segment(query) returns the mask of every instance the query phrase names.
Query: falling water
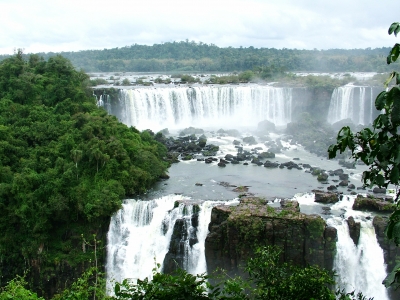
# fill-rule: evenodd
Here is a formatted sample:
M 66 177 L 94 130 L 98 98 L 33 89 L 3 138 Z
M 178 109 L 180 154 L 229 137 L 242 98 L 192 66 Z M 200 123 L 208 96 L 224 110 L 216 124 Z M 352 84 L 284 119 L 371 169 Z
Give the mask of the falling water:
M 374 116 L 377 112 L 374 107 L 374 89 L 370 87 L 365 87 L 349 85 L 336 88 L 335 89 L 332 95 L 328 113 L 328 122 L 332 124 L 341 120 L 347 119 L 351 119 L 354 124 L 368 125 L 372 123 Z
M 187 233 L 182 235 L 186 237 L 182 242 L 184 255 L 182 267 L 192 274 L 203 273 L 207 271 L 204 249 L 205 238 L 208 232 L 208 225 L 210 221 L 212 207 L 226 202 L 206 201 L 198 204 L 200 208 L 197 229 L 191 222 L 193 207 L 189 199 L 178 195 L 170 195 L 157 199 L 148 201 L 134 200 L 130 199 L 125 201 L 121 210 L 112 217 L 108 234 L 107 253 L 107 262 L 106 266 L 108 290 L 112 290 L 113 281 L 120 282 L 126 278 L 131 279 L 143 279 L 147 277 L 152 278 L 152 270 L 156 264 L 162 265 L 169 248 L 175 222 L 179 219 L 184 219 Z M 185 204 L 181 204 L 174 208 L 174 203 L 179 200 L 185 200 Z M 197 235 L 197 243 L 192 244 L 190 239 Z M 228 203 L 235 203 L 236 200 Z
M 223 126 L 256 126 L 259 121 L 268 120 L 279 126 L 285 125 L 291 121 L 292 109 L 292 89 L 257 85 L 249 86 L 220 86 L 216 87 L 210 86 L 157 88 L 124 89 L 120 91 L 120 104 L 122 108 L 122 122 L 130 126 L 135 126 L 140 129 L 148 128 L 158 130 L 166 127 L 170 129 L 194 126 L 205 128 L 209 127 L 211 122 L 214 127 Z
M 100 95 L 96 103 L 98 107 L 103 107 L 110 115 L 111 113 L 111 109 L 110 96 L 106 94 L 102 94 L 104 95 Z M 95 94 L 95 96 L 97 100 L 97 96 Z
M 355 290 L 360 291 L 366 296 L 381 300 L 389 299 L 387 293 L 386 289 L 382 283 L 383 280 L 386 276 L 386 266 L 384 262 L 384 258 L 383 251 L 378 243 L 372 223 L 372 219 L 369 213 L 353 211 L 351 207 L 354 202 L 354 196 L 345 196 L 342 200 L 331 207 L 332 210 L 340 210 L 345 212 L 339 217 L 334 217 L 327 220 L 328 225 L 335 227 L 338 233 L 337 252 L 334 264 L 334 269 L 338 275 L 337 283 L 338 287 L 343 288 L 348 292 Z M 349 216 L 353 216 L 354 220 L 361 223 L 360 237 L 357 245 L 355 245 L 349 234 L 349 228 L 346 220 Z

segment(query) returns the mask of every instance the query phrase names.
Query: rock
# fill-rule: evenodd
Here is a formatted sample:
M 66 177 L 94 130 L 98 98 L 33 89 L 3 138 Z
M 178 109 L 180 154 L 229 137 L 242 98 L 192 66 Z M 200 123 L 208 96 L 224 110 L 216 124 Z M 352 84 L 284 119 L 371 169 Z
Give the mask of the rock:
M 235 192 L 241 192 L 239 193 L 243 192 L 247 192 L 248 190 L 248 186 L 239 186 L 234 189 L 232 190 Z
M 259 154 L 258 157 L 260 159 L 268 159 L 275 158 L 275 154 L 271 152 L 263 152 Z
M 220 167 L 226 167 L 226 164 L 221 162 L 219 162 L 218 165 Z
M 182 160 L 186 161 L 189 160 L 193 159 L 193 155 L 189 154 L 185 154 L 182 158 Z
M 207 142 L 207 138 L 200 137 L 198 140 L 198 144 L 197 144 L 200 148 L 204 148 L 205 147 Z
M 373 193 L 377 193 L 386 194 L 386 188 L 380 188 L 376 187 L 373 189 Z
M 170 178 L 170 176 L 166 173 L 164 173 L 158 177 L 161 179 L 164 179 L 165 180 Z
M 348 216 L 347 222 L 349 229 L 349 234 L 355 245 L 356 245 L 357 247 L 360 236 L 361 225 L 360 222 L 355 222 L 354 218 L 351 215 L 349 218 Z
M 245 137 L 243 138 L 243 142 L 250 145 L 254 145 L 257 144 L 257 143 L 254 137 L 252 136 L 248 136 L 250 137 Z
M 334 175 L 338 176 L 343 174 L 344 172 L 344 170 L 342 169 L 338 169 L 333 171 Z
M 355 185 L 354 184 L 350 184 L 349 183 L 348 188 L 352 190 L 355 189 Z
M 348 180 L 349 179 L 349 175 L 347 174 L 339 174 L 339 179 L 342 180 Z
M 195 186 L 203 186 L 203 184 L 201 183 L 195 183 Z
M 262 133 L 265 134 L 276 131 L 275 130 L 275 124 L 267 120 L 266 120 L 259 122 L 257 126 L 257 130 Z
M 319 175 L 322 171 L 320 168 L 312 168 L 311 171 L 312 173 L 311 174 L 315 176 Z
M 307 164 L 303 164 L 303 166 L 302 164 L 303 168 L 311 168 L 311 165 Z
M 239 145 L 242 143 L 240 141 L 234 140 L 233 143 L 233 145 Z
M 287 167 L 288 170 L 289 168 L 289 170 L 294 168 L 297 169 L 301 169 L 301 167 L 299 167 L 299 165 L 291 161 L 283 163 L 279 166 L 281 169 L 281 165 L 283 167 Z
M 326 173 L 320 173 L 317 178 L 318 181 L 326 181 L 328 178 L 328 174 Z
M 337 190 L 336 186 L 332 185 L 331 184 L 328 188 L 327 186 L 327 190 L 332 191 L 333 191 Z
M 342 180 L 339 184 L 339 186 L 347 187 L 349 183 L 348 182 L 347 180 Z
M 361 210 L 385 212 L 392 212 L 396 209 L 396 205 L 390 202 L 377 198 L 364 197 L 360 195 L 358 195 L 354 202 L 353 206 L 353 210 Z
M 330 192 L 326 192 L 319 190 L 314 190 L 311 192 L 314 192 L 315 196 L 315 202 L 328 204 L 329 203 L 335 203 L 339 201 L 338 195 L 336 193 Z
M 283 201 L 280 208 L 274 208 L 266 204 L 265 200 L 255 197 L 243 197 L 237 207 L 221 205 L 213 208 L 209 225 L 209 231 L 205 243 L 205 253 L 208 270 L 215 270 L 219 268 L 225 269 L 230 276 L 234 274 L 244 275 L 239 266 L 253 256 L 255 250 L 254 245 L 274 245 L 283 250 L 282 260 L 299 266 L 316 265 L 330 269 L 333 265 L 337 234 L 334 228 L 327 227 L 325 221 L 318 215 L 306 215 L 298 212 L 298 203 L 294 201 Z
M 264 167 L 269 168 L 277 168 L 279 165 L 279 163 L 271 162 L 267 160 L 264 164 Z
M 196 134 L 203 134 L 204 132 L 204 130 L 202 129 L 200 129 L 192 127 L 187 127 L 189 128 L 186 128 L 179 133 L 180 137 L 181 136 Z

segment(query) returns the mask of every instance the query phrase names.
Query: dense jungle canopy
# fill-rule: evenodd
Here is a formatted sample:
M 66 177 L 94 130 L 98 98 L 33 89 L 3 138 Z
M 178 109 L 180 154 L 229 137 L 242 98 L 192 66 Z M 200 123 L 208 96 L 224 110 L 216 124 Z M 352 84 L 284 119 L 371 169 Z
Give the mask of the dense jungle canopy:
M 27 60 L 19 50 L 15 55 L 0 62 L 0 278 L 0 286 L 21 271 L 34 266 L 44 273 L 49 264 L 54 267 L 66 260 L 70 266 L 93 258 L 92 254 L 81 250 L 82 237 L 87 238 L 100 232 L 103 225 L 107 228 L 111 214 L 120 208 L 123 198 L 146 190 L 166 172 L 167 164 L 161 160 L 166 152 L 165 147 L 154 140 L 149 131 L 140 132 L 134 128 L 129 128 L 96 106 L 96 101 L 88 85 L 88 75 L 76 70 L 69 60 L 57 54 L 47 60 L 32 54 Z
M 87 72 L 171 72 L 187 71 L 206 72 L 228 72 L 250 70 L 257 68 L 278 68 L 288 71 L 329 72 L 347 72 L 358 71 L 383 72 L 393 70 L 387 66 L 381 64 L 391 48 L 361 49 L 352 49 L 308 50 L 243 47 L 235 48 L 231 47 L 221 48 L 213 44 L 199 43 L 187 40 L 185 41 L 156 44 L 151 46 L 134 44 L 126 47 L 100 50 L 89 50 L 74 52 L 62 52 L 61 54 L 72 62 L 75 67 L 83 69 Z M 55 53 L 38 53 L 46 59 L 57 54 Z M 7 57 L 3 55 L 0 60 Z

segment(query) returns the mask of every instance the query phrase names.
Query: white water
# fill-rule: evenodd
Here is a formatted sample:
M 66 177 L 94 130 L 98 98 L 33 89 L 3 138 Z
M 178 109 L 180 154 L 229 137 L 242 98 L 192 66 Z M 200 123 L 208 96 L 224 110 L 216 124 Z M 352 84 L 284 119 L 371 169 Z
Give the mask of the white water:
M 381 283 L 386 276 L 386 266 L 384 262 L 383 250 L 379 246 L 372 223 L 373 218 L 370 213 L 351 210 L 354 202 L 355 196 L 344 196 L 342 200 L 331 206 L 331 212 L 339 216 L 335 216 L 327 218 L 327 225 L 337 228 L 338 240 L 336 244 L 337 248 L 337 252 L 334 263 L 334 269 L 338 276 L 336 279 L 337 285 L 340 289 L 344 288 L 346 292 L 350 292 L 354 290 L 362 292 L 364 296 L 371 297 L 375 299 L 384 300 L 389 300 L 385 286 Z M 346 219 L 352 215 L 354 220 L 361 223 L 360 238 L 357 247 L 354 243 L 349 234 L 349 229 Z M 294 197 L 302 205 L 315 205 L 313 194 L 308 194 Z
M 372 88 L 349 85 L 346 86 L 335 88 L 331 98 L 328 115 L 328 122 L 332 124 L 344 119 L 351 119 L 354 124 L 368 125 L 372 123 L 374 116 L 374 97 Z
M 108 291 L 112 290 L 113 281 L 121 282 L 127 278 L 133 280 L 137 279 L 152 278 L 152 271 L 158 263 L 162 266 L 164 258 L 167 253 L 176 219 L 184 218 L 187 224 L 188 237 L 196 230 L 191 225 L 192 205 L 188 204 L 174 208 L 174 202 L 178 200 L 184 200 L 190 203 L 190 199 L 177 195 L 170 195 L 148 201 L 128 199 L 124 204 L 122 208 L 112 217 L 108 234 L 107 253 L 107 262 L 106 266 Z M 208 231 L 208 225 L 210 221 L 212 207 L 218 204 L 229 204 L 227 202 L 205 201 L 200 204 L 199 221 L 197 232 L 198 243 L 190 246 L 188 240 L 184 241 L 185 260 L 183 264 L 185 269 L 192 274 L 199 274 L 207 271 L 204 249 L 204 244 Z M 229 202 L 230 203 L 237 203 L 237 199 Z
M 213 127 L 231 126 L 235 128 L 239 127 L 255 127 L 259 121 L 268 120 L 279 126 L 285 125 L 292 120 L 292 89 L 257 85 L 247 85 L 245 86 L 204 86 L 188 87 L 125 89 L 120 91 L 120 103 L 123 109 L 121 121 L 129 126 L 134 126 L 140 129 L 146 129 L 159 130 L 164 128 L 175 129 L 193 126 L 203 128 L 209 127 L 211 122 Z

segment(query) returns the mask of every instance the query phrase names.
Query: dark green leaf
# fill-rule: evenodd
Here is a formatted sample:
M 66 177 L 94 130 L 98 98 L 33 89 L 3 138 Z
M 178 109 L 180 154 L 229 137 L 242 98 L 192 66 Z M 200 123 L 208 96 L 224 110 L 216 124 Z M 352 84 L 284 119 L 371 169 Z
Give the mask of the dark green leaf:
M 400 263 L 397 263 L 395 267 L 393 269 L 386 277 L 383 281 L 382 283 L 386 286 L 384 287 L 389 287 L 394 283 L 397 276 L 400 275 Z
M 397 184 L 397 183 L 399 180 L 399 170 L 396 164 L 392 169 L 391 173 L 390 174 L 390 180 L 393 184 Z
M 378 174 L 375 179 L 375 183 L 380 187 L 381 187 L 385 184 L 385 180 L 383 176 L 380 174 Z
M 383 109 L 386 102 L 387 93 L 386 91 L 382 91 L 377 97 L 375 101 L 375 106 L 377 110 L 381 110 Z
M 400 123 L 400 91 L 396 86 L 396 90 L 395 88 L 391 89 L 396 91 L 393 96 L 393 105 L 390 117 L 391 117 L 391 121 L 393 124 L 393 125 L 397 127 Z
M 400 222 L 398 222 L 394 225 L 393 230 L 392 237 L 397 247 L 400 243 Z
M 399 23 L 398 22 L 394 22 L 394 24 L 393 22 L 389 28 L 388 33 L 390 36 L 395 30 L 395 29 L 399 27 Z
M 396 43 L 392 49 L 392 58 L 391 56 L 392 62 L 395 62 L 397 59 L 399 55 L 400 51 L 399 52 L 400 45 Z
M 119 283 L 116 283 L 114 289 L 114 293 L 117 295 L 120 291 L 120 287 Z

